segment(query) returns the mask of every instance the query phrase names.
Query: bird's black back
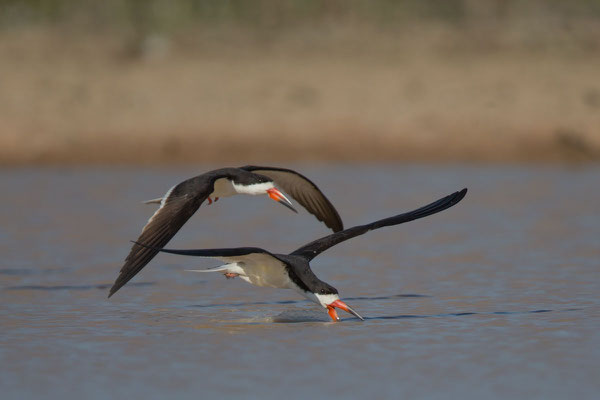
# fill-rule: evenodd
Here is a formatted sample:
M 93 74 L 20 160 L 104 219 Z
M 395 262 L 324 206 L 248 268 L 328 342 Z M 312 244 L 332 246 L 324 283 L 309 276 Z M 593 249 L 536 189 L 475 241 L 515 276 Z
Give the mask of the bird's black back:
M 204 175 L 211 179 L 213 184 L 216 179 L 223 178 L 227 178 L 237 184 L 248 185 L 263 183 L 268 182 L 272 182 L 273 180 L 266 176 L 249 171 L 244 169 L 231 167 L 227 167 L 208 172 Z
M 298 286 L 305 291 L 320 294 L 337 294 L 338 292 L 336 288 L 320 280 L 313 272 L 310 267 L 309 262 L 305 257 L 293 255 L 276 254 L 275 256 L 280 260 L 286 264 L 286 269 L 291 280 Z

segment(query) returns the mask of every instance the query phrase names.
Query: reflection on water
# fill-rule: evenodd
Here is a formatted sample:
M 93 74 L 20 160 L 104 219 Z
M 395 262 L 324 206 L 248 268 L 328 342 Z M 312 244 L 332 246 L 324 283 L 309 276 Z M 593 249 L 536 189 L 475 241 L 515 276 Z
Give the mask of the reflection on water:
M 348 227 L 412 209 L 466 186 L 471 190 L 461 204 L 436 216 L 368 234 L 332 248 L 312 261 L 316 274 L 339 290 L 341 297 L 366 318 L 364 322 L 340 311 L 341 323 L 332 323 L 324 310 L 288 291 L 259 288 L 218 275 L 201 278 L 183 270 L 218 265 L 215 261 L 162 254 L 111 299 L 105 298 L 131 243 L 154 209 L 139 202 L 159 195 L 173 183 L 212 167 L 169 169 L 2 170 L 3 207 L 0 211 L 1 288 L 0 385 L 4 398 L 133 398 L 303 398 L 312 397 L 361 398 L 375 395 L 379 398 L 595 398 L 600 388 L 597 377 L 600 357 L 600 245 L 600 171 L 596 166 L 582 169 L 461 166 L 295 166 L 324 188 Z M 287 253 L 328 231 L 304 211 L 297 216 L 258 197 L 227 198 L 198 212 L 171 243 L 174 248 L 257 246 Z
M 364 320 L 387 320 L 413 318 L 432 318 L 459 317 L 464 316 L 489 314 L 504 315 L 516 314 L 539 313 L 551 312 L 555 310 L 540 309 L 542 310 L 522 311 L 499 311 L 490 313 L 476 312 L 468 312 L 448 313 L 433 315 L 388 315 L 364 317 Z M 272 322 L 282 322 L 289 323 L 322 321 L 329 322 L 329 319 L 321 315 L 320 318 L 313 313 L 305 312 L 285 312 L 272 319 Z M 361 321 L 355 317 L 346 318 L 342 317 L 342 320 L 350 320 Z M 582 309 L 570 308 L 562 311 L 582 311 Z

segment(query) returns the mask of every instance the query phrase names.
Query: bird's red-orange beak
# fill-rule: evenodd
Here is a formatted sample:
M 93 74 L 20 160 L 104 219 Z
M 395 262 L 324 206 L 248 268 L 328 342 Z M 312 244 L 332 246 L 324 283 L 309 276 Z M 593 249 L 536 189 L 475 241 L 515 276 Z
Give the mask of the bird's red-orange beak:
M 272 188 L 267 190 L 268 196 L 272 199 L 278 202 L 293 211 L 297 213 L 296 209 L 293 207 L 291 202 L 287 199 L 283 193 L 276 188 Z
M 336 322 L 340 320 L 335 309 L 336 307 L 341 309 L 351 314 L 364 321 L 364 318 L 362 317 L 354 310 L 349 306 L 342 301 L 340 300 L 336 300 L 328 305 L 327 304 L 328 313 L 334 322 Z

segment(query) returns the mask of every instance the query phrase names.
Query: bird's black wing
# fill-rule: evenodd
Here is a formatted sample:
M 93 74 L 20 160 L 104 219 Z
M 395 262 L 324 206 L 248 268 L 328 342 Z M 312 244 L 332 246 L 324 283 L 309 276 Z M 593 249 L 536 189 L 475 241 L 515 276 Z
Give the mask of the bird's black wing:
M 363 234 L 371 230 L 378 229 L 383 227 L 395 225 L 421 218 L 440 212 L 448 208 L 453 206 L 462 200 L 466 194 L 467 190 L 466 188 L 462 190 L 454 193 L 416 210 L 380 220 L 367 224 L 350 228 L 324 237 L 316 240 L 294 251 L 291 255 L 298 255 L 311 260 L 322 252 L 335 245 L 352 238 Z
M 193 249 L 189 250 L 181 249 L 182 250 L 172 249 L 156 248 L 153 246 L 143 246 L 158 251 L 166 253 L 181 255 L 214 258 L 220 259 L 221 258 L 232 258 L 261 253 L 262 254 L 273 255 L 266 250 L 260 248 L 252 247 L 226 248 L 210 249 Z M 142 243 L 136 243 L 137 246 Z
M 309 179 L 295 171 L 289 169 L 273 167 L 253 166 L 245 166 L 240 168 L 244 170 L 266 176 L 272 179 L 278 187 L 287 193 L 320 221 L 335 232 L 343 230 L 343 223 L 338 213 L 332 204 L 316 185 Z
M 163 248 L 192 215 L 197 211 L 201 204 L 208 196 L 212 190 L 210 183 L 196 177 L 180 183 L 168 191 L 160 207 L 148 221 L 137 241 L 151 247 L 144 247 L 137 244 L 133 245 L 117 278 L 109 293 L 109 298 L 138 273 L 146 265 L 151 261 L 158 252 L 157 248 Z

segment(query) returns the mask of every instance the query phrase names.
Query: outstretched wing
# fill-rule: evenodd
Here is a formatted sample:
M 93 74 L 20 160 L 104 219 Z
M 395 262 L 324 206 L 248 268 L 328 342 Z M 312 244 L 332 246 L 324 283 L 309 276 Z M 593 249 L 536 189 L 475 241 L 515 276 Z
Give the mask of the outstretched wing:
M 462 190 L 454 193 L 416 210 L 380 220 L 367 224 L 350 228 L 324 237 L 316 240 L 294 251 L 291 255 L 298 255 L 311 260 L 322 252 L 335 245 L 352 238 L 363 234 L 371 230 L 377 229 L 388 226 L 396 225 L 431 215 L 442 211 L 453 206 L 462 200 L 466 194 L 467 190 L 466 188 Z
M 225 261 L 232 261 L 236 262 L 241 261 L 244 257 L 255 254 L 263 254 L 274 257 L 276 257 L 266 250 L 260 248 L 252 247 L 227 248 L 209 249 L 202 249 L 182 250 L 158 248 L 138 242 L 133 242 L 136 244 L 154 250 L 166 253 L 189 256 L 213 258 Z
M 335 232 L 343 230 L 343 223 L 337 211 L 328 199 L 314 183 L 304 176 L 295 171 L 289 169 L 273 167 L 251 166 L 246 166 L 239 168 L 241 169 L 266 176 L 272 179 L 279 188 L 286 192 L 291 196 L 309 212 Z
M 137 244 L 133 245 L 117 278 L 109 293 L 109 298 L 131 279 L 153 259 L 158 252 L 157 248 L 162 248 L 180 229 L 191 216 L 197 211 L 201 204 L 209 195 L 210 187 L 193 180 L 188 180 L 177 185 L 167 192 L 161 203 L 160 207 L 153 215 L 143 229 L 137 241 L 151 247 L 144 247 Z

